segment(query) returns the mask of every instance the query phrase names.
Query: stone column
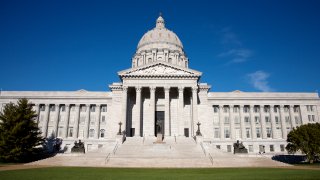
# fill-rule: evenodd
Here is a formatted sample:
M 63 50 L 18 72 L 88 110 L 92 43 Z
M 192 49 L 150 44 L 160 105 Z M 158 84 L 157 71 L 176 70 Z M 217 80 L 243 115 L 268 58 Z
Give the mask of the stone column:
M 58 127 L 60 118 L 59 117 L 60 112 L 60 108 L 59 104 L 55 104 L 55 114 L 54 125 L 54 129 L 55 137 L 58 137 Z
M 192 88 L 192 115 L 191 130 L 191 136 L 192 138 L 195 134 L 194 129 L 194 127 L 198 121 L 198 115 L 197 111 L 198 105 L 197 107 L 198 99 L 197 95 L 198 89 L 198 88 L 199 87 L 195 86 L 193 87 Z
M 224 138 L 224 123 L 223 114 L 223 110 L 224 106 L 222 105 L 220 105 L 219 108 L 219 118 L 220 132 L 220 139 L 223 140 Z
M 64 138 L 67 138 L 68 136 L 68 130 L 69 126 L 68 128 L 69 123 L 70 109 L 70 105 L 68 104 L 65 105 L 66 110 L 65 117 L 65 122 L 64 126 L 65 130 L 64 128 L 65 132 L 64 133 Z
M 276 125 L 274 113 L 274 105 L 270 105 L 270 118 L 271 122 L 272 134 L 272 138 L 276 138 Z
M 85 119 L 84 134 L 84 138 L 88 138 L 89 136 L 90 119 L 90 104 L 86 104 L 86 115 Z
M 37 123 L 38 125 L 39 123 L 40 109 L 40 105 L 39 104 L 35 104 L 35 110 L 37 117 L 36 116 L 35 120 Z
M 257 138 L 256 135 L 256 126 L 255 122 L 254 109 L 254 105 L 251 105 L 250 108 L 250 116 L 251 130 L 251 135 L 252 139 L 256 139 Z
M 47 137 L 48 124 L 49 120 L 50 108 L 50 104 L 45 104 L 45 113 L 44 120 L 42 128 L 42 135 L 43 137 Z
M 296 126 L 296 124 L 294 114 L 294 106 L 292 105 L 291 104 L 289 109 L 290 115 L 290 117 L 292 128 L 295 128 Z
M 153 132 L 149 135 L 153 135 L 157 132 L 154 132 L 155 122 L 155 95 L 156 87 L 151 86 L 150 89 L 150 107 L 151 105 L 150 110 L 151 111 L 150 114 L 151 114 L 150 119 L 151 117 L 150 122 L 151 120 L 150 125 L 151 125 L 150 128 L 151 128 L 150 132 Z
M 139 87 L 136 87 L 136 98 L 137 114 L 136 123 L 135 132 L 135 136 L 136 136 L 140 137 L 141 135 L 140 136 L 141 118 L 141 87 L 137 86 Z
M 121 118 L 122 126 L 122 132 L 123 130 L 126 134 L 127 127 L 126 129 L 127 115 L 127 93 L 128 87 L 124 86 L 122 88 L 123 92 L 122 93 L 122 120 Z
M 244 111 L 243 113 L 244 109 L 244 105 L 240 105 L 240 120 L 241 134 L 241 138 L 244 139 L 246 138 L 246 133 L 244 119 Z
M 265 115 L 264 110 L 265 105 L 262 105 L 262 108 L 260 108 L 260 115 L 261 119 L 260 117 L 261 121 L 261 128 L 262 138 L 265 139 L 267 138 L 266 127 Z M 264 113 L 264 115 L 261 114 Z
M 75 107 L 76 114 L 75 114 L 76 116 L 75 117 L 74 132 L 73 136 L 75 139 L 78 138 L 79 129 L 79 125 L 80 111 L 80 104 L 76 104 Z
M 183 96 L 184 92 L 184 87 L 179 87 L 178 92 L 179 90 L 179 95 L 178 116 L 179 117 L 178 120 L 178 131 L 179 135 L 181 135 L 182 137 L 184 130 L 184 121 L 183 116 L 184 100 Z
M 168 86 L 164 87 L 165 95 L 165 134 L 166 136 L 170 136 L 171 134 L 170 116 L 170 87 L 166 87 Z
M 280 117 L 281 121 L 282 133 L 282 137 L 283 139 L 287 139 L 287 132 L 285 119 L 284 110 L 284 105 L 280 105 Z
M 231 139 L 234 139 L 232 140 L 236 139 L 235 136 L 235 127 L 233 113 L 234 109 L 234 105 L 230 105 L 229 113 L 230 125 Z
M 96 106 L 96 115 L 95 130 L 95 139 L 98 139 L 99 138 L 100 130 L 100 118 L 101 106 L 102 105 L 98 104 Z

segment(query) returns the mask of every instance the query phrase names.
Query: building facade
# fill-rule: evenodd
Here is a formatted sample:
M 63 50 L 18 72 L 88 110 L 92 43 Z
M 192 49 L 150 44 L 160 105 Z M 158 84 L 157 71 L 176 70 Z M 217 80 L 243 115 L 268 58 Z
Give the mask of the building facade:
M 240 140 L 248 148 L 249 153 L 268 152 L 280 153 L 284 151 L 287 135 L 293 128 L 303 124 L 319 122 L 320 108 L 320 101 L 318 93 L 280 93 L 276 92 L 268 93 L 235 91 L 231 92 L 210 92 L 210 85 L 198 82 L 203 73 L 190 69 L 188 65 L 189 61 L 183 49 L 183 45 L 177 35 L 165 27 L 164 19 L 160 16 L 156 21 L 156 27 L 144 34 L 139 43 L 132 59 L 132 68 L 118 72 L 121 82 L 109 85 L 111 92 L 93 92 L 82 90 L 71 92 L 54 91 L 50 92 L 32 91 L 2 91 L 0 95 L 0 108 L 11 102 L 15 102 L 20 98 L 27 98 L 31 101 L 38 116 L 36 120 L 44 137 L 57 137 L 63 139 L 63 146 L 71 148 L 74 141 L 80 139 L 85 142 L 87 150 L 100 148 L 115 140 L 120 128 L 122 133 L 129 137 L 141 137 L 155 138 L 158 132 L 164 135 L 164 139 L 181 136 L 194 138 L 199 127 L 202 141 L 213 143 L 220 149 L 231 152 L 232 146 L 235 141 Z

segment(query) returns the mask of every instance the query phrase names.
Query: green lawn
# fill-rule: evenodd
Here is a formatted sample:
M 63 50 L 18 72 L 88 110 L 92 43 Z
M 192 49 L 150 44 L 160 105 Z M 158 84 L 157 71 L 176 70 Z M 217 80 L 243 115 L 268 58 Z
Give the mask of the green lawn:
M 285 169 L 279 168 L 224 168 L 202 169 L 154 169 L 132 168 L 93 168 L 71 167 L 53 167 L 49 168 L 43 168 L 20 170 L 0 171 L 0 180 L 14 180 L 18 179 L 29 180 L 38 180 L 43 179 L 47 180 L 54 179 L 78 180 L 83 179 L 89 180 L 90 179 L 95 179 L 99 180 L 108 179 L 108 180 L 113 179 L 117 180 L 122 179 L 132 180 L 137 179 L 175 179 L 173 180 L 179 179 L 183 180 L 192 179 L 234 179 L 238 180 L 243 179 L 247 180 L 250 179 L 301 179 L 320 179 L 320 170 Z

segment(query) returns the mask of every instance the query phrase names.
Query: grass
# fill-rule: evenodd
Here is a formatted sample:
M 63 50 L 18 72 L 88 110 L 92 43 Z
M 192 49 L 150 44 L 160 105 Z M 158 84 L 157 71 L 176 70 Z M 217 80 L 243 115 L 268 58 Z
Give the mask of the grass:
M 193 169 L 164 169 L 130 168 L 101 168 L 67 167 L 51 167 L 49 168 L 42 168 L 18 170 L 0 171 L 0 179 L 3 180 L 23 179 L 25 180 L 44 179 L 48 180 L 53 179 L 60 179 L 75 180 L 88 179 L 86 180 L 95 179 L 102 180 L 106 179 L 110 180 L 115 179 L 115 180 L 126 179 L 134 180 L 135 179 L 167 179 L 182 180 L 195 179 L 199 180 L 204 179 L 235 179 L 239 180 L 244 179 L 246 180 L 251 179 L 282 179 L 280 180 L 289 179 L 320 179 L 320 170 L 291 169 L 279 168 L 233 168 Z

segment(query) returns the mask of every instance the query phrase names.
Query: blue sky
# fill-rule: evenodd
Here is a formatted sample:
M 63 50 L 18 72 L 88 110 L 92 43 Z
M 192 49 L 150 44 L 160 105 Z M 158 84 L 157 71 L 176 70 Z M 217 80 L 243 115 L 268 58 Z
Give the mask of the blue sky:
M 108 84 L 119 81 L 117 72 L 131 67 L 131 58 L 142 35 L 155 26 L 155 21 L 161 11 L 166 22 L 166 27 L 176 33 L 182 41 L 186 53 L 190 61 L 189 67 L 204 73 L 200 81 L 212 85 L 211 91 L 228 91 L 239 90 L 243 91 L 314 92 L 320 89 L 319 69 L 320 65 L 320 1 L 316 0 L 301 1 L 283 0 L 279 1 L 273 0 L 230 1 L 226 0 L 216 1 L 205 1 L 201 0 L 193 1 L 166 0 L 158 1 L 153 0 L 137 1 L 60 1 L 32 0 L 28 1 L 2 0 L 0 4 L 0 89 L 5 90 L 19 90 L 70 91 L 82 89 L 93 91 L 109 91 Z

